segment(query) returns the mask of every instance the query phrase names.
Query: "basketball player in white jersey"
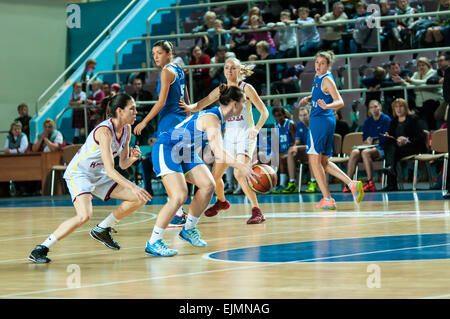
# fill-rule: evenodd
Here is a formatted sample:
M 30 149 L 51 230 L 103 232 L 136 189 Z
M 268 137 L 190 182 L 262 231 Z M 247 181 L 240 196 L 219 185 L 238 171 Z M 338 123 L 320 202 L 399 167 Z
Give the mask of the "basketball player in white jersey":
M 253 86 L 243 81 L 243 78 L 252 74 L 253 72 L 241 65 L 239 60 L 235 58 L 230 58 L 225 61 L 224 68 L 224 74 L 227 80 L 227 85 L 240 87 L 245 92 L 246 100 L 246 106 L 240 115 L 227 120 L 225 127 L 224 140 L 224 149 L 239 160 L 248 163 L 252 163 L 252 158 L 256 145 L 256 139 L 259 132 L 269 116 L 268 110 L 258 95 Z M 213 168 L 212 173 L 216 183 L 216 188 L 217 202 L 207 210 L 205 211 L 205 215 L 209 217 L 215 216 L 221 210 L 225 210 L 230 207 L 230 203 L 225 199 L 224 188 L 222 177 L 228 167 L 227 163 L 221 163 L 215 162 Z M 233 174 L 241 186 L 245 194 L 250 201 L 252 206 L 252 215 L 247 222 L 247 224 L 258 224 L 264 222 L 265 218 L 259 206 L 256 194 L 248 185 L 246 180 L 239 171 L 235 169 Z M 197 112 L 217 101 L 219 97 L 219 88 L 215 88 L 207 97 L 194 104 L 188 105 L 182 100 L 179 105 L 189 112 Z M 252 112 L 252 104 L 257 108 L 261 115 L 257 124 L 254 123 Z
M 38 263 L 47 263 L 51 261 L 47 256 L 50 247 L 87 222 L 92 216 L 93 211 L 92 204 L 92 194 L 106 201 L 110 198 L 120 199 L 124 200 L 111 214 L 98 225 L 91 230 L 90 234 L 93 238 L 102 243 L 107 247 L 116 250 L 120 249 L 120 245 L 111 237 L 111 229 L 121 220 L 143 206 L 146 202 L 151 200 L 151 196 L 146 190 L 139 187 L 122 176 L 114 167 L 114 157 L 120 156 L 119 166 L 123 169 L 130 167 L 141 155 L 139 148 L 129 149 L 131 133 L 131 125 L 136 119 L 136 105 L 132 97 L 126 94 L 119 94 L 109 99 L 109 110 L 112 117 L 104 121 L 94 128 L 81 148 L 68 165 L 64 175 L 77 215 L 65 221 L 40 245 L 36 246 L 30 255 L 29 260 Z

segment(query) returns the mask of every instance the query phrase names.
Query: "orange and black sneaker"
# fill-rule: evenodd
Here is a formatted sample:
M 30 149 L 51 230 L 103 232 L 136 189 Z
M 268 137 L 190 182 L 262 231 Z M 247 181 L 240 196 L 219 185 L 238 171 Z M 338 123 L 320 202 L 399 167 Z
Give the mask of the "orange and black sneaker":
M 317 205 L 314 206 L 313 209 L 318 210 L 335 210 L 336 208 L 336 203 L 334 199 L 327 200 L 324 198 L 322 198 Z
M 215 204 L 206 210 L 204 214 L 208 217 L 212 217 L 216 215 L 217 215 L 220 210 L 226 210 L 231 206 L 229 202 L 227 200 L 223 201 L 217 200 Z

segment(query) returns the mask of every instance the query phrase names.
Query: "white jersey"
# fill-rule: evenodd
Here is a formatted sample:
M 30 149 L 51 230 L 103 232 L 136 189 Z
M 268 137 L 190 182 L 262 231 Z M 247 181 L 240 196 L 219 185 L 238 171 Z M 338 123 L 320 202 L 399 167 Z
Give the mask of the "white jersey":
M 106 173 L 103 161 L 102 161 L 100 148 L 98 143 L 95 139 L 94 135 L 97 129 L 101 127 L 107 127 L 111 131 L 112 137 L 111 151 L 114 157 L 118 156 L 121 152 L 127 140 L 128 131 L 127 126 L 124 126 L 121 137 L 119 140 L 115 134 L 114 125 L 111 119 L 107 119 L 95 127 L 88 136 L 86 141 L 79 150 L 69 164 L 64 174 L 64 179 L 71 179 L 77 175 L 82 175 L 91 178 L 103 177 Z
M 254 127 L 254 123 L 253 118 L 251 100 L 246 100 L 244 108 L 239 116 L 232 117 L 226 121 L 225 128 L 225 134 L 224 138 L 229 141 L 229 139 L 238 141 L 238 140 L 242 139 L 243 132 L 248 135 L 248 130 Z M 247 83 L 243 81 L 239 82 L 239 86 L 244 92 L 244 88 Z

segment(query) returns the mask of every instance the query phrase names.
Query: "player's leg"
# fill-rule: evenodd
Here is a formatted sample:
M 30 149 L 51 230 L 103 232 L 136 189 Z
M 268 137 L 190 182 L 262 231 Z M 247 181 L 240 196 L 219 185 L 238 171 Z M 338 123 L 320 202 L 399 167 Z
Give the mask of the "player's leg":
M 210 202 L 215 189 L 215 183 L 212 174 L 204 163 L 203 165 L 198 165 L 191 169 L 186 175 L 186 181 L 198 187 L 198 189 L 193 198 L 189 207 L 189 213 L 186 222 L 179 235 L 183 239 L 195 246 L 200 247 L 208 246 L 207 244 L 201 237 L 196 227 L 201 215 L 205 210 L 207 206 Z
M 145 251 L 147 255 L 166 256 L 171 256 L 176 255 L 178 251 L 167 247 L 162 240 L 163 235 L 166 229 L 179 207 L 185 203 L 188 195 L 188 190 L 185 179 L 184 174 L 179 172 L 174 172 L 162 177 L 162 181 L 167 193 L 169 200 L 161 209 L 158 216 L 150 238 L 146 245 Z
M 299 181 L 299 186 L 297 187 L 295 176 L 297 159 L 299 158 L 299 153 L 300 151 L 297 146 L 291 146 L 288 151 L 287 163 L 288 169 L 289 181 L 288 186 L 281 192 L 284 193 L 297 193 L 299 189 L 297 188 L 301 186 L 301 181 Z
M 87 222 L 92 216 L 92 197 L 90 193 L 82 194 L 76 197 L 74 202 L 74 206 L 76 211 L 76 216 L 69 219 L 60 224 L 54 232 L 40 245 L 36 246 L 29 256 L 29 260 L 30 260 L 36 263 L 47 263 L 51 261 L 47 256 L 47 254 L 51 246 L 53 246 L 57 241 L 61 240 L 66 237 L 70 234 L 75 230 Z
M 230 207 L 230 203 L 225 199 L 224 189 L 223 176 L 228 167 L 227 163 L 222 163 L 214 162 L 212 173 L 215 184 L 215 190 L 217 198 L 216 203 L 205 211 L 205 216 L 210 217 L 217 215 L 220 210 L 226 210 Z
M 350 157 L 347 164 L 347 173 L 349 177 L 353 177 L 357 166 L 359 161 L 361 160 L 361 151 L 357 149 L 354 149 L 350 155 Z M 349 189 L 347 184 L 345 184 L 343 191 L 344 192 L 350 192 L 350 189 Z
M 111 231 L 121 220 L 135 211 L 145 205 L 145 201 L 141 200 L 129 189 L 115 183 L 111 180 L 96 188 L 94 192 L 96 196 L 108 200 L 109 198 L 122 199 L 123 201 L 120 205 L 115 208 L 112 213 L 107 216 L 103 221 L 93 228 L 90 232 L 91 237 L 102 243 L 109 248 L 118 250 L 121 246 L 111 237 Z
M 367 176 L 367 184 L 363 187 L 364 191 L 374 192 L 376 189 L 375 183 L 373 181 L 373 160 L 379 157 L 379 152 L 377 148 L 369 148 L 371 149 L 367 149 L 363 150 L 362 154 L 362 158 L 365 168 Z

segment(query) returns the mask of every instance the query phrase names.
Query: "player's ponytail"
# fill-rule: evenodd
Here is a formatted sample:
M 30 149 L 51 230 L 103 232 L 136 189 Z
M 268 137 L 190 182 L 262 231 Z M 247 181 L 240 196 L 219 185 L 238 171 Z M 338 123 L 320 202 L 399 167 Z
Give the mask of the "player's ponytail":
M 248 77 L 252 75 L 254 73 L 252 70 L 254 67 L 254 65 L 242 65 L 239 59 L 232 57 L 230 58 L 228 58 L 225 62 L 225 64 L 229 62 L 230 61 L 240 68 L 240 71 L 238 77 L 239 80 L 243 80 Z
M 219 96 L 219 101 L 221 105 L 227 105 L 233 101 L 239 102 L 244 97 L 244 93 L 239 87 L 233 86 L 229 86 L 225 84 L 221 84 L 219 87 L 220 97 Z
M 104 99 L 105 100 L 109 99 L 110 100 L 106 101 L 105 110 L 109 109 L 108 115 L 113 118 L 117 117 L 116 111 L 118 108 L 125 109 L 129 101 L 133 99 L 130 95 L 123 93 L 114 96 L 110 98 Z M 103 106 L 103 100 L 102 102 L 102 108 Z

